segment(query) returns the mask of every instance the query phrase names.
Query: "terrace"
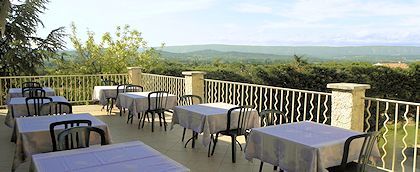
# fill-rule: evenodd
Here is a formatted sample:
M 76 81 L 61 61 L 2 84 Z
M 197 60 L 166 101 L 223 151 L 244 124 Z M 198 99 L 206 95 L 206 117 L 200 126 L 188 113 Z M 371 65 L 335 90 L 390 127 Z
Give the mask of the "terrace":
M 207 157 L 207 148 L 198 143 L 193 150 L 189 145 L 186 149 L 181 141 L 182 127 L 176 124 L 173 130 L 164 131 L 161 127 L 152 133 L 148 124 L 142 129 L 137 129 L 137 120 L 130 124 L 126 124 L 126 115 L 118 116 L 118 111 L 114 110 L 112 115 L 107 115 L 100 105 L 91 105 L 93 87 L 101 84 L 101 79 L 107 79 L 116 81 L 120 83 L 132 83 L 144 86 L 146 91 L 155 90 L 165 90 L 179 97 L 185 94 L 194 94 L 201 95 L 207 103 L 216 102 L 222 102 L 239 105 L 249 104 L 254 106 L 259 112 L 263 109 L 274 108 L 281 110 L 294 122 L 308 120 L 320 123 L 361 131 L 380 131 L 380 137 L 378 144 L 381 155 L 372 165 L 369 171 L 415 171 L 419 169 L 417 148 L 418 142 L 419 114 L 420 104 L 418 103 L 364 97 L 364 93 L 370 87 L 366 85 L 333 84 L 327 86 L 333 90 L 328 93 L 232 82 L 206 79 L 203 73 L 186 73 L 185 77 L 174 77 L 142 73 L 136 68 L 130 68 L 128 74 L 75 75 L 63 76 L 30 76 L 0 77 L 0 94 L 5 99 L 8 88 L 19 87 L 22 82 L 29 81 L 37 81 L 55 89 L 56 94 L 63 96 L 75 104 L 74 113 L 89 113 L 103 121 L 108 125 L 112 136 L 113 143 L 117 143 L 135 140 L 139 140 L 187 167 L 192 171 L 258 171 L 259 161 L 250 162 L 245 159 L 243 152 L 237 151 L 237 163 L 231 163 L 230 142 L 230 137 L 222 137 L 214 156 Z M 14 152 L 15 143 L 9 142 L 12 130 L 3 125 L 0 128 L 1 145 L 0 166 L 1 171 L 7 171 L 11 169 Z M 26 162 L 17 169 L 17 171 L 27 171 L 30 163 Z M 3 108 L 0 112 L 0 120 L 4 120 L 7 110 Z M 266 164 L 263 171 L 272 171 L 272 166 Z M 167 123 L 171 123 L 171 114 L 167 113 L 166 117 Z M 245 146 L 244 137 L 239 137 L 239 142 Z M 4 99 L 0 99 L 0 104 L 5 105 Z M 352 107 L 347 105 L 352 101 Z

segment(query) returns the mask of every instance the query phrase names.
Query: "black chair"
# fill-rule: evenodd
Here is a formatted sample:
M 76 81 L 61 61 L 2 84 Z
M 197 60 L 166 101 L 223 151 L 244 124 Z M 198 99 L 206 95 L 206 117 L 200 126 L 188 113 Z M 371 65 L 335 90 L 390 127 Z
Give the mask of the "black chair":
M 118 83 L 112 80 L 104 79 L 102 80 L 101 81 L 102 85 L 107 86 L 119 85 L 118 84 Z
M 72 106 L 70 103 L 66 102 L 48 102 L 50 103 L 43 104 L 41 107 L 41 111 L 40 115 L 57 115 L 68 114 L 72 114 Z
M 333 172 L 364 172 L 366 168 L 367 163 L 369 162 L 369 158 L 373 148 L 377 139 L 378 133 L 376 132 L 369 132 L 371 133 L 366 133 L 349 137 L 346 141 L 344 145 L 343 157 L 342 158 L 341 165 L 333 167 L 327 168 L 328 171 Z M 348 163 L 348 158 L 350 146 L 352 141 L 356 140 L 359 139 L 363 139 L 363 143 L 361 148 L 357 162 L 352 162 Z
M 68 120 L 66 121 L 62 121 L 51 123 L 49 127 L 50 134 L 53 147 L 53 151 L 55 151 L 59 150 L 57 144 L 57 138 L 55 132 L 55 128 L 59 126 L 62 126 L 63 129 L 66 129 L 74 127 L 83 126 L 91 126 L 92 124 L 93 123 L 89 120 Z
M 124 90 L 124 92 L 143 92 L 144 90 L 144 88 L 143 87 L 139 85 L 135 85 L 129 84 L 128 86 L 127 84 Z M 130 113 L 129 113 L 127 117 L 127 124 L 130 120 L 131 118 L 131 122 L 132 124 L 134 114 Z M 120 109 L 120 116 L 122 116 L 121 111 L 122 110 L 125 114 L 125 109 Z M 140 113 L 138 113 L 138 119 L 140 119 Z
M 101 141 L 101 145 L 105 145 L 109 144 L 106 141 L 105 137 L 105 133 L 102 129 L 94 127 L 88 126 L 78 126 L 80 127 L 75 127 L 69 128 L 64 130 L 58 134 L 58 140 L 59 150 L 68 150 L 89 147 L 90 143 L 90 135 L 93 131 L 94 132 L 100 135 Z
M 124 93 L 125 91 L 125 86 L 126 88 L 127 84 L 122 84 L 117 86 L 116 95 L 115 97 L 104 97 L 106 98 L 108 102 L 107 109 L 107 110 L 110 115 L 113 108 L 115 102 L 116 104 L 116 101 L 118 97 L 119 93 Z M 122 116 L 121 112 L 120 115 L 121 116 Z
M 278 124 L 288 123 L 289 121 L 285 113 L 279 110 L 273 109 L 265 109 L 267 110 L 263 110 L 259 113 L 260 119 L 260 126 L 263 127 L 274 125 L 280 125 Z M 265 164 L 261 161 L 260 163 L 259 172 L 262 172 L 263 164 Z M 277 166 L 274 166 L 274 170 L 276 171 L 277 170 Z M 281 169 L 280 171 L 282 171 Z
M 202 104 L 202 102 L 203 102 L 201 97 L 197 95 L 184 95 L 180 97 L 179 104 L 181 106 L 187 106 L 197 104 Z M 182 141 L 184 141 L 186 130 L 186 128 L 183 129 Z M 184 145 L 186 146 L 188 142 L 187 140 L 187 143 Z M 193 138 L 194 136 L 194 131 L 193 133 Z
M 27 110 L 27 115 L 30 116 L 37 116 L 41 115 L 41 108 L 43 104 L 48 103 L 53 101 L 53 99 L 49 97 L 29 97 L 25 99 Z M 31 110 L 31 108 L 33 110 L 33 114 Z
M 148 95 L 148 109 L 143 116 L 143 118 L 142 129 L 144 126 L 144 124 L 146 117 L 149 118 L 149 114 L 151 114 L 152 121 L 151 129 L 152 127 L 152 132 L 154 132 L 154 122 L 155 114 L 158 114 L 160 126 L 162 126 L 162 121 L 163 119 L 164 130 L 166 131 L 167 124 L 165 118 L 164 112 L 168 110 L 166 109 L 165 108 L 167 103 L 168 95 L 169 93 L 166 91 L 153 91 L 155 92 L 150 92 Z M 138 128 L 140 128 L 140 124 L 141 120 L 139 122 Z
M 36 87 L 41 87 L 41 84 L 38 82 L 23 82 L 21 88 L 25 88 Z
M 231 137 L 232 151 L 232 162 L 235 163 L 236 161 L 236 143 L 237 141 L 242 151 L 242 147 L 236 139 L 237 136 L 243 136 L 247 137 L 247 133 L 249 132 L 250 128 L 248 128 L 248 125 L 251 117 L 251 113 L 253 109 L 253 106 L 238 106 L 240 107 L 235 107 L 228 110 L 227 117 L 227 125 L 226 130 L 218 132 L 214 138 L 213 140 L 213 135 L 211 135 L 211 140 L 215 141 L 214 142 L 213 149 L 211 153 L 211 155 L 213 155 L 218 139 L 219 134 L 226 135 Z M 237 127 L 231 126 L 231 123 L 232 119 L 237 119 Z M 237 118 L 232 118 L 232 113 L 234 113 L 234 111 L 238 113 L 233 115 L 237 115 Z M 209 149 L 210 151 L 211 142 L 209 145 Z
M 22 96 L 25 97 L 45 97 L 46 95 L 45 89 L 44 91 L 42 87 L 27 87 L 22 89 Z

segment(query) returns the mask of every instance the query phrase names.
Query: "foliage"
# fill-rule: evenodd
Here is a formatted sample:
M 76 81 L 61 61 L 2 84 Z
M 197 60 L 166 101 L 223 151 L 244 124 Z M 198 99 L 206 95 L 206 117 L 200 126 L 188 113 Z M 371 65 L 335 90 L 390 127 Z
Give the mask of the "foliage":
M 139 31 L 132 29 L 127 25 L 123 27 L 117 27 L 114 36 L 107 32 L 103 34 L 99 43 L 94 42 L 95 33 L 89 31 L 87 32 L 88 38 L 83 44 L 77 33 L 77 29 L 74 23 L 71 25 L 72 31 L 70 38 L 74 48 L 75 48 L 75 52 L 71 54 L 63 54 L 63 58 L 53 61 L 53 68 L 50 69 L 50 73 L 61 74 L 72 74 L 76 73 L 81 74 L 117 73 L 126 72 L 128 66 L 137 66 L 142 67 L 143 71 L 147 71 L 158 62 L 158 57 L 159 55 L 155 49 L 148 47 L 146 42 Z M 67 56 L 71 56 L 71 58 L 64 58 Z
M 55 56 L 57 51 L 62 50 L 64 47 L 63 37 L 65 36 L 63 27 L 52 30 L 46 38 L 41 38 L 36 36 L 36 28 L 39 26 L 43 26 L 43 24 L 39 17 L 46 9 L 45 5 L 49 0 L 28 0 L 21 4 L 11 4 L 11 9 L 6 21 L 6 35 L 0 38 L 0 76 L 21 75 L 37 75 L 37 68 L 42 68 L 44 60 Z

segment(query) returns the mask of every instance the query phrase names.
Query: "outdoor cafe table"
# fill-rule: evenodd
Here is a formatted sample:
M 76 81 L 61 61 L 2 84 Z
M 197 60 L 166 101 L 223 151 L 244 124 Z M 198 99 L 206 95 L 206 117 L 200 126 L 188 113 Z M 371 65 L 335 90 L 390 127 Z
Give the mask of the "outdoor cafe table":
M 26 104 L 26 100 L 25 102 L 26 97 L 14 97 L 16 98 L 11 98 L 10 101 L 7 106 L 8 106 L 8 111 L 5 120 L 5 124 L 9 127 L 13 127 L 14 123 L 14 118 L 17 118 L 21 116 L 25 116 L 28 114 Z M 68 102 L 68 101 L 65 97 L 61 96 L 48 96 L 51 97 L 53 100 L 53 102 Z M 32 108 L 33 108 L 33 106 L 29 107 Z M 43 103 L 47 103 L 49 102 L 45 102 Z
M 190 129 L 197 133 L 203 133 L 202 145 L 208 146 L 211 140 L 210 135 L 216 133 L 220 131 L 226 130 L 227 124 L 227 114 L 228 110 L 232 108 L 238 106 L 234 105 L 225 103 L 207 103 L 205 104 L 201 104 L 186 106 L 178 106 L 174 107 L 174 113 L 172 117 L 172 129 L 175 124 L 178 124 L 185 128 Z M 260 127 L 258 111 L 252 110 L 250 119 L 248 124 L 250 128 Z M 231 124 L 232 128 L 237 127 L 238 123 L 237 119 L 238 113 L 234 111 L 232 117 Z
M 136 172 L 140 171 L 149 172 L 161 172 L 165 171 L 169 172 L 188 172 L 190 170 L 179 163 L 173 160 L 147 145 L 139 141 L 128 142 L 116 144 L 78 149 L 66 151 L 54 152 L 33 155 L 32 160 L 31 171 L 42 172 L 73 171 L 82 172 L 113 172 L 117 171 L 124 172 Z
M 11 98 L 19 97 L 23 97 L 22 92 L 22 88 L 10 88 L 8 91 L 8 93 L 6 97 L 6 101 L 7 103 L 9 102 Z M 54 89 L 53 89 L 49 87 L 45 87 L 41 88 L 45 91 L 46 96 L 55 96 L 55 92 Z
M 15 138 L 16 145 L 13 163 L 12 170 L 14 170 L 22 163 L 31 158 L 33 154 L 49 152 L 53 151 L 51 138 L 49 128 L 50 124 L 54 122 L 70 120 L 88 120 L 92 121 L 92 126 L 100 128 L 105 131 L 105 136 L 108 143 L 111 143 L 111 137 L 110 133 L 106 124 L 100 120 L 89 114 L 85 113 L 85 114 L 53 115 L 48 116 L 26 117 L 16 118 L 16 124 L 14 128 L 13 135 Z M 92 144 L 100 144 L 100 137 L 96 134 L 92 134 L 90 140 Z M 61 127 L 60 129 L 58 125 L 55 131 L 57 133 L 64 129 Z
M 306 121 L 307 122 L 301 122 L 258 128 L 252 130 L 248 137 L 245 153 L 246 159 L 251 160 L 255 158 L 279 167 L 281 169 L 290 172 L 327 172 L 326 168 L 334 166 L 340 165 L 343 154 L 344 144 L 347 138 L 363 133 L 318 123 Z M 349 152 L 349 161 L 357 160 L 364 139 L 357 139 L 352 142 Z M 374 145 L 372 156 L 379 157 L 379 151 L 377 145 Z
M 126 108 L 131 112 L 129 113 L 135 114 L 142 113 L 148 110 L 148 94 L 151 92 L 129 92 L 125 93 L 119 93 L 117 101 L 116 106 L 121 109 L 122 108 Z M 175 106 L 177 102 L 177 98 L 176 95 L 170 94 L 168 94 L 168 96 L 165 108 L 167 109 L 171 109 Z M 152 97 L 151 96 L 152 106 L 156 100 L 155 97 Z M 153 96 L 156 96 L 156 94 L 153 94 Z
M 92 96 L 92 100 L 97 101 L 102 105 L 107 105 L 107 103 L 108 103 L 106 98 L 113 97 L 113 98 L 117 97 L 117 88 L 118 86 L 114 85 L 116 86 L 95 86 L 94 89 Z M 120 87 L 120 91 L 123 92 L 124 88 L 125 87 Z

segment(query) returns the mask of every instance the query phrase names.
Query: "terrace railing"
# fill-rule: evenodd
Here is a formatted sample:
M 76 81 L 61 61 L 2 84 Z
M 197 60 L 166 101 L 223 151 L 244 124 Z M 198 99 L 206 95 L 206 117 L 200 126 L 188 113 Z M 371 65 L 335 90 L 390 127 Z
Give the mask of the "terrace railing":
M 144 87 L 145 91 L 167 91 L 171 94 L 177 95 L 178 98 L 183 95 L 184 95 L 185 85 L 185 78 L 179 77 L 160 75 L 144 73 L 141 74 L 140 84 Z
M 419 119 L 420 103 L 408 102 L 385 99 L 382 99 L 366 97 L 364 98 L 366 103 L 365 116 L 365 131 L 377 131 L 380 133 L 379 138 L 379 147 L 381 154 L 380 164 L 376 164 L 378 168 L 388 171 L 402 171 L 400 172 L 410 171 L 414 172 L 420 170 L 417 163 L 418 154 L 419 138 L 418 132 L 419 128 Z
M 253 105 L 256 109 L 260 111 L 264 109 L 275 109 L 283 111 L 292 123 L 293 122 L 308 120 L 314 121 L 319 123 L 330 124 L 331 110 L 331 93 L 302 90 L 277 87 L 268 86 L 235 82 L 230 82 L 218 80 L 205 79 L 205 100 L 208 102 L 222 102 L 240 105 Z
M 54 89 L 57 95 L 66 97 L 70 102 L 80 103 L 84 102 L 86 103 L 92 101 L 92 97 L 93 87 L 102 84 L 100 80 L 106 79 L 115 81 L 119 83 L 127 83 L 128 79 L 128 74 L 97 74 L 95 75 L 60 75 L 38 76 L 20 76 L 0 77 L 0 106 L 5 106 L 5 99 L 9 88 L 20 88 L 23 82 L 32 81 L 40 82 L 44 87 L 50 87 Z

